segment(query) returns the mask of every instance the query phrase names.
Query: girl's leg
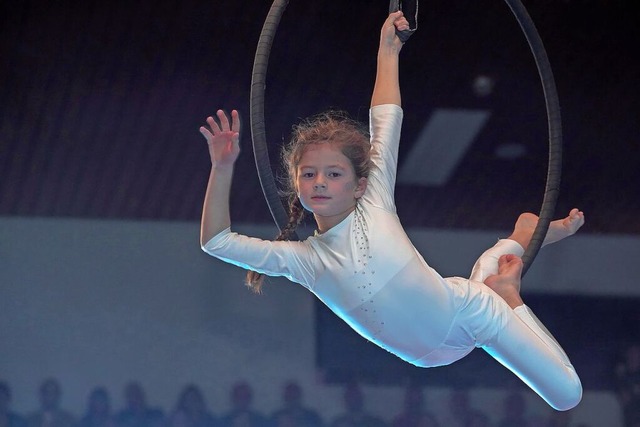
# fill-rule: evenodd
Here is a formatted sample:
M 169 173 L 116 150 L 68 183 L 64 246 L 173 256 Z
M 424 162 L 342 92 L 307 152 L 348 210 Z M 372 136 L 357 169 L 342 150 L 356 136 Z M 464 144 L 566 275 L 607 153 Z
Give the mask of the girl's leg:
M 481 256 L 474 266 L 471 276 L 472 280 L 482 282 L 498 294 L 509 305 L 495 304 L 496 310 L 505 310 L 500 316 L 496 313 L 489 313 L 492 317 L 502 319 L 500 330 L 486 342 L 479 343 L 488 353 L 519 377 L 555 409 L 562 410 L 570 409 L 578 404 L 582 395 L 582 387 L 578 376 L 564 351 L 551 334 L 524 303 L 520 296 L 520 285 L 522 262 L 518 257 L 523 254 L 529 243 L 539 217 L 526 212 L 518 218 L 511 236 L 507 239 L 501 240 Z M 584 223 L 584 214 L 577 209 L 573 209 L 566 218 L 551 223 L 543 245 L 552 243 L 574 234 Z
M 533 390 L 543 398 L 549 405 L 558 410 L 567 410 L 573 408 L 580 402 L 582 394 L 582 387 L 579 377 L 562 349 L 551 336 L 545 333 L 545 329 L 526 306 L 522 305 L 513 311 L 515 315 L 494 339 L 482 346 L 489 354 L 514 373 Z
M 505 310 L 502 327 L 494 336 L 485 343 L 481 343 L 482 348 L 519 377 L 555 409 L 562 410 L 570 409 L 578 404 L 582 395 L 582 387 L 578 376 L 563 349 L 534 314 L 522 301 L 519 295 L 522 261 L 515 256 L 507 255 L 499 258 L 499 274 L 488 277 L 485 283 L 505 300 L 512 310 L 502 305 L 498 306 Z
M 521 256 L 527 248 L 529 244 L 538 221 L 538 217 L 531 213 L 524 213 L 519 216 L 512 233 L 507 239 L 500 239 L 497 244 L 483 253 L 474 265 L 470 278 L 472 281 L 484 282 L 487 277 L 498 273 L 498 260 L 502 255 L 511 254 Z M 584 213 L 575 208 L 570 211 L 568 216 L 562 219 L 556 220 L 551 222 L 547 233 L 543 242 L 543 246 L 556 242 L 572 235 L 584 224 Z

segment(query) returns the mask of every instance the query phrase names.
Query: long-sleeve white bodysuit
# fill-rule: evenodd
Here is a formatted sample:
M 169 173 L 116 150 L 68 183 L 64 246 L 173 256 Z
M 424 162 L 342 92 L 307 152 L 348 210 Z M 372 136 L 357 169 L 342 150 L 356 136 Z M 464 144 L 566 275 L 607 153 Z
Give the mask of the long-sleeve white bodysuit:
M 306 287 L 362 336 L 406 361 L 420 367 L 429 367 L 449 364 L 465 356 L 476 347 L 481 347 L 515 373 L 556 409 L 567 409 L 577 404 L 581 396 L 580 381 L 563 350 L 526 306 L 511 309 L 503 299 L 481 282 L 489 275 L 497 273 L 497 258 L 503 254 L 523 255 L 523 248 L 513 240 L 503 240 L 483 254 L 474 267 L 470 279 L 442 277 L 428 265 L 411 243 L 396 214 L 394 192 L 402 113 L 401 107 L 394 105 L 382 105 L 371 108 L 370 120 L 373 168 L 369 175 L 367 189 L 354 211 L 340 223 L 324 233 L 313 236 L 301 242 L 267 241 L 236 234 L 227 229 L 202 246 L 206 252 L 225 261 L 269 275 L 283 276 Z

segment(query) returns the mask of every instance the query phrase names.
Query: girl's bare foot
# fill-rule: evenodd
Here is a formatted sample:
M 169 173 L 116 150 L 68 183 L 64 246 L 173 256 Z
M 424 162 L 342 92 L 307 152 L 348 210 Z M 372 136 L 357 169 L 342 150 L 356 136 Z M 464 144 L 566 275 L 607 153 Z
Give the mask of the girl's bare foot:
M 584 213 L 576 208 L 570 211 L 569 215 L 565 218 L 557 220 L 551 222 L 548 230 L 542 245 L 543 246 L 556 242 L 572 235 L 585 223 Z M 516 222 L 513 232 L 509 239 L 517 241 L 526 251 L 538 221 L 538 216 L 532 213 L 522 213 Z
M 576 233 L 578 229 L 582 227 L 585 222 L 584 213 L 576 208 L 573 208 L 566 218 L 554 221 L 551 222 L 547 233 L 543 242 L 543 246 L 559 241 Z
M 520 296 L 520 292 L 521 276 L 523 267 L 523 263 L 521 259 L 515 255 L 510 254 L 502 255 L 498 260 L 498 274 L 487 277 L 484 282 L 485 284 L 503 298 L 512 309 L 524 304 Z

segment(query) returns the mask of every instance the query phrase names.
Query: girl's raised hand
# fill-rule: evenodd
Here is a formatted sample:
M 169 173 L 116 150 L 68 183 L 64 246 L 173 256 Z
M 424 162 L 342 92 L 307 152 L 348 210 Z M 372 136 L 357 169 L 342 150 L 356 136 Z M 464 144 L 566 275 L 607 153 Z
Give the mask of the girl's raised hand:
M 397 35 L 395 30 L 401 31 L 408 30 L 410 27 L 409 23 L 400 10 L 389 14 L 383 25 L 381 33 L 381 45 L 397 49 L 399 51 L 403 44 L 399 37 Z
M 219 123 L 211 116 L 206 119 L 208 127 L 204 126 L 200 127 L 200 131 L 207 141 L 212 164 L 215 167 L 231 167 L 235 162 L 240 152 L 239 143 L 240 119 L 237 110 L 232 110 L 231 115 L 231 125 L 229 119 L 223 110 L 219 110 L 216 112 Z

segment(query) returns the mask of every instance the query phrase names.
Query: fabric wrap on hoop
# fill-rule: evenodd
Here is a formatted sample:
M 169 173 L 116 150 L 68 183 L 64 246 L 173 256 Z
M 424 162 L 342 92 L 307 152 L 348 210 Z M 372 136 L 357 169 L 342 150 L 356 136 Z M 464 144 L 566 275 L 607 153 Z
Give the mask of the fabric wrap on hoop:
M 409 23 L 409 30 L 397 31 L 396 32 L 403 43 L 407 41 L 412 34 L 417 30 L 418 24 L 418 0 L 410 0 L 406 1 L 396 0 L 390 0 L 389 13 L 391 13 L 402 10 L 405 17 Z

